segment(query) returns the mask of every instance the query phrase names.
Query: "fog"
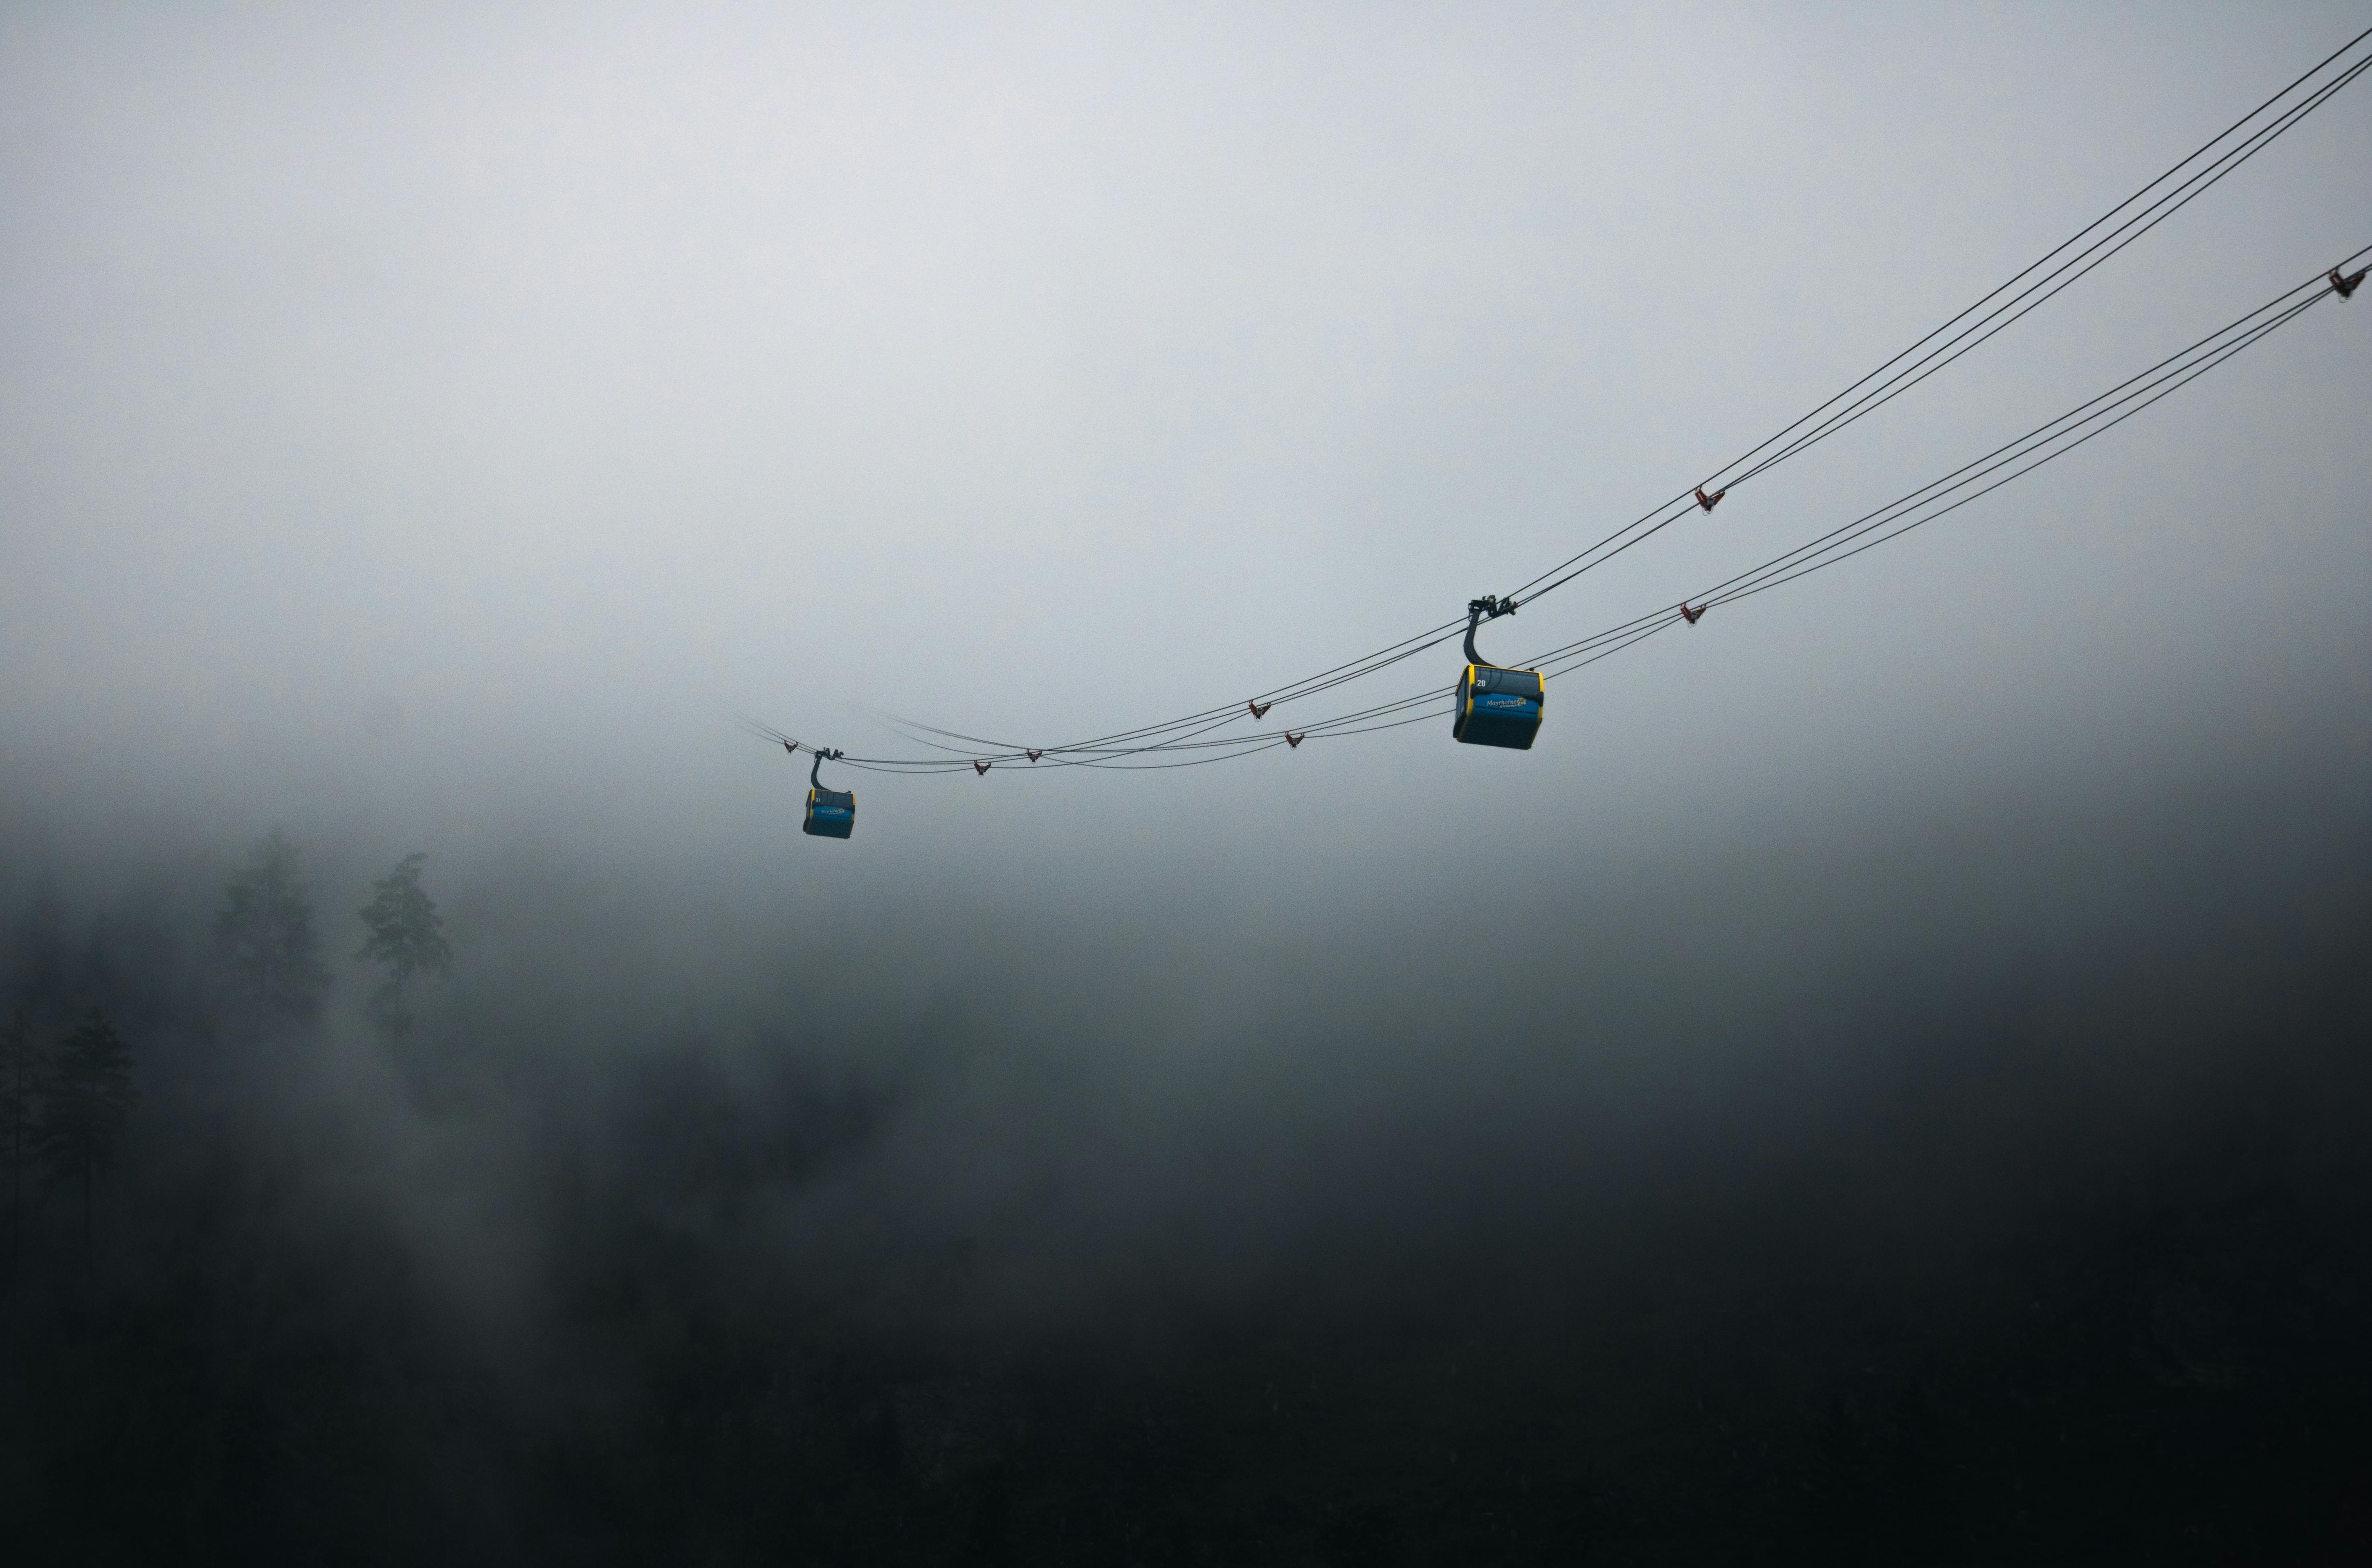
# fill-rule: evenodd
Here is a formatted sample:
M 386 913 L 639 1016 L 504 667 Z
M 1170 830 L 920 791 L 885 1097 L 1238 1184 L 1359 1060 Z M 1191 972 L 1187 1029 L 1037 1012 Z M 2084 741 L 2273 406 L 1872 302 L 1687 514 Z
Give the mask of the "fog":
M 2360 30 L 2338 7 L 1982 11 L 1318 7 L 953 11 L 413 7 L 369 17 L 265 7 L 9 11 L 0 41 L 0 903 L 10 1003 L 52 1061 L 96 1006 L 130 1044 L 139 1099 L 88 1186 L 29 1157 L 10 1258 L 0 1516 L 37 1560 L 1199 1562 L 2335 1560 L 2362 1531 L 2365 1229 L 2372 570 L 2353 378 L 2370 306 L 2335 301 L 2079 453 L 1888 548 L 1559 679 L 1532 752 L 1455 747 L 1430 724 L 1178 771 L 862 775 L 852 841 L 797 832 L 807 772 L 740 720 L 866 756 L 914 754 L 892 715 L 1040 745 L 1227 703 L 1449 618 L 1681 491 L 1982 295 Z M 2349 91 L 2087 279 L 1905 398 L 1482 636 L 1511 661 L 1688 594 L 1959 465 L 2365 246 L 2360 156 L 2372 99 Z M 269 833 L 296 850 L 323 982 L 315 1006 L 270 1006 L 219 932 Z M 388 1002 L 355 912 L 413 851 L 453 958 Z M 1447 648 L 1341 706 L 1453 679 Z

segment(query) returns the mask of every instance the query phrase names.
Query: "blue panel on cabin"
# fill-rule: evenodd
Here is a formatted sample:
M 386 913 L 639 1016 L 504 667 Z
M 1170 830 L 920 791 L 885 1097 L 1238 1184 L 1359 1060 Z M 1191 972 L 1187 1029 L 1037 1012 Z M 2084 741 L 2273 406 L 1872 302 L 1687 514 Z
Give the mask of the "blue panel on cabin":
M 1523 749 L 1531 748 L 1542 719 L 1544 688 L 1537 671 L 1502 669 L 1492 667 L 1470 666 L 1460 681 L 1452 735 L 1460 743 Z
M 802 831 L 809 835 L 848 839 L 853 833 L 855 807 L 854 793 L 810 789 Z

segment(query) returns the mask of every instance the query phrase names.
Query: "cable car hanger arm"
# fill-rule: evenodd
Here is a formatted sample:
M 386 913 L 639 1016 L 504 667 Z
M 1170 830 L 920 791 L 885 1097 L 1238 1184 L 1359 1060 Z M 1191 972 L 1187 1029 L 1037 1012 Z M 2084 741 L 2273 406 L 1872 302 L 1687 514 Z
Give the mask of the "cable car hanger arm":
M 1516 613 L 1517 602 L 1512 597 L 1503 600 L 1494 594 L 1470 600 L 1468 623 L 1464 642 L 1465 660 L 1471 665 L 1488 665 L 1489 661 L 1479 656 L 1474 641 L 1475 631 L 1482 621 Z

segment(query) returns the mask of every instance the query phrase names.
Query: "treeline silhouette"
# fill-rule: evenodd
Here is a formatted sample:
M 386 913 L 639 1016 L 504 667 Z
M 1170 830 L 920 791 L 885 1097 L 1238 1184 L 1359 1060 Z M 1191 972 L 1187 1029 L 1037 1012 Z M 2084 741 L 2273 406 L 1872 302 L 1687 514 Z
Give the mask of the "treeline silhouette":
M 670 1021 L 666 941 L 552 869 L 490 880 L 450 936 L 417 854 L 340 900 L 316 899 L 299 847 L 275 832 L 214 882 L 164 871 L 105 907 L 78 907 L 54 879 L 24 892 L 6 950 L 6 1121 L 11 1179 L 0 1508 L 10 1561 L 34 1562 L 1286 1563 L 2343 1560 L 2372 1532 L 2361 1409 L 2372 1384 L 2363 1114 L 2372 900 L 2353 859 L 2277 907 L 2209 923 L 2176 965 L 2161 944 L 2005 978 L 1843 983 L 1834 1013 L 1770 1020 L 1799 1062 L 1769 1103 L 1813 1086 L 1838 1119 L 1824 1135 L 1757 1143 L 1751 1117 L 1659 1144 L 1616 1189 L 1466 1174 L 1454 1223 L 1403 1224 L 1386 1183 L 1364 1220 L 1316 1226 L 1297 1260 L 1229 1295 L 1166 1281 L 1157 1237 L 1122 1285 L 1022 1311 L 989 1300 L 1010 1238 L 978 1227 L 943 1235 L 873 1190 L 871 1218 L 816 1241 L 785 1205 L 891 1158 L 893 1135 L 1004 1039 L 993 1019 L 957 1002 L 820 1017 L 755 990 L 702 1018 Z M 349 947 L 371 990 L 340 986 Z

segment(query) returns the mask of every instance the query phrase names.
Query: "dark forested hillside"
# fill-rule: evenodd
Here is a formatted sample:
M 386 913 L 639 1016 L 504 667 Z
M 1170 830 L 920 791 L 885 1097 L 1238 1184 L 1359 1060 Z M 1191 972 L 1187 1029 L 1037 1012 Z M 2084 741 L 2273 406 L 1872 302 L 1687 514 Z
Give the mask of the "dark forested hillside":
M 1129 1039 L 1129 1007 L 1079 997 L 1021 959 L 971 988 L 802 964 L 790 939 L 683 929 L 665 889 L 622 900 L 546 860 L 451 875 L 435 859 L 374 878 L 278 837 L 234 865 L 166 861 L 87 894 L 64 867 L 15 884 L 8 935 L 13 1209 L 0 1480 L 14 1562 L 1083 1563 L 2346 1562 L 2372 1535 L 2363 1409 L 2372 1386 L 2364 1106 L 2372 898 L 2352 848 L 2215 910 L 2143 929 L 2109 917 L 2029 964 L 1916 963 L 1915 938 L 1725 981 L 1720 1007 L 1680 998 L 1702 964 L 1670 959 L 1667 985 L 1606 975 L 1587 1007 L 1501 1006 L 1464 1058 L 1426 1058 L 1408 1005 L 1279 1015 L 1236 1055 Z M 77 1144 L 61 1132 L 95 1018 L 122 1047 L 128 1080 Z M 1110 981 L 1112 997 L 1169 982 L 1149 958 Z M 1733 1012 L 1719 1052 L 1690 1036 L 1713 1012 Z

